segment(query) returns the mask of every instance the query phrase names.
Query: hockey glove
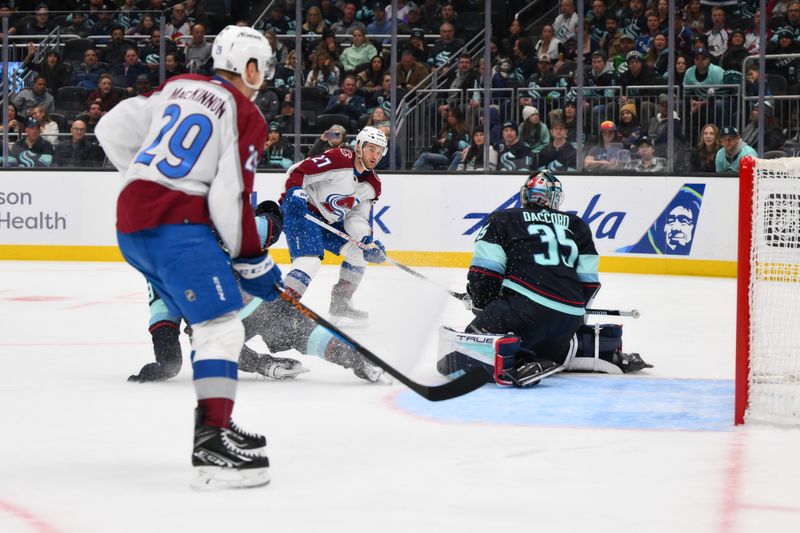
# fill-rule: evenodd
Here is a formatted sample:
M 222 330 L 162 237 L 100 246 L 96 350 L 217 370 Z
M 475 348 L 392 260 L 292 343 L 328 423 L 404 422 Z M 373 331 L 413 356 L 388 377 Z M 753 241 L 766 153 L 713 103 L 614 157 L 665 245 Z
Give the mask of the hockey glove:
M 291 217 L 302 218 L 308 211 L 308 198 L 306 192 L 300 187 L 292 187 L 287 191 L 281 206 L 284 217 Z
M 366 236 L 360 241 L 367 246 L 363 251 L 363 256 L 366 261 L 370 263 L 377 263 L 375 264 L 383 263 L 386 259 L 386 251 L 384 245 L 379 241 L 375 240 L 370 236 Z
M 250 294 L 261 298 L 266 301 L 274 301 L 279 295 L 279 291 L 278 287 L 283 287 L 281 271 L 269 255 L 266 252 L 264 255 L 254 258 L 237 258 L 232 260 L 233 267 L 240 276 L 240 283 L 243 290 Z

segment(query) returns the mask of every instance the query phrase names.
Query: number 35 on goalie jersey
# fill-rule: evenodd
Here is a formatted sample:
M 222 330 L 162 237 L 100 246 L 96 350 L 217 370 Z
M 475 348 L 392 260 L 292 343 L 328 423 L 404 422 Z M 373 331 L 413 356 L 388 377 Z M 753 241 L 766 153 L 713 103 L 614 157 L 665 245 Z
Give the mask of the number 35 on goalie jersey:
M 541 207 L 502 210 L 491 214 L 476 239 L 468 277 L 471 296 L 477 308 L 482 308 L 499 294 L 501 287 L 514 291 L 540 304 L 563 313 L 580 316 L 584 314 L 585 306 L 599 288 L 598 267 L 599 260 L 589 227 L 577 216 Z

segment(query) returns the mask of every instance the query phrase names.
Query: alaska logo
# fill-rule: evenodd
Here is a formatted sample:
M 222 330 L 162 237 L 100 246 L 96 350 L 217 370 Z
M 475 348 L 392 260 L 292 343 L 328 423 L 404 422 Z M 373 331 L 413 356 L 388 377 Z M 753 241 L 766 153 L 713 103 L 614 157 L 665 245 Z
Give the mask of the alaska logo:
M 360 202 L 357 197 L 350 195 L 343 195 L 334 193 L 328 196 L 325 202 L 322 203 L 323 207 L 335 215 L 340 219 L 342 218 Z
M 647 230 L 643 236 L 634 244 L 617 249 L 616 252 L 666 255 L 689 255 L 690 253 L 699 217 L 705 185 L 701 184 L 684 184 L 666 207 Z
M 589 226 L 597 222 L 595 234 L 595 238 L 615 238 L 618 230 L 626 214 L 625 212 L 615 211 L 606 212 L 597 208 L 601 198 L 601 194 L 597 194 L 592 197 L 583 213 L 578 216 Z M 477 223 L 472 226 L 463 233 L 463 235 L 470 235 L 474 233 L 484 226 L 491 212 L 486 213 L 476 213 L 467 213 L 463 219 L 477 219 Z M 502 210 L 512 208 L 517 208 L 521 206 L 520 202 L 519 193 L 515 194 L 492 211 Z M 577 215 L 578 211 L 565 211 L 568 213 Z

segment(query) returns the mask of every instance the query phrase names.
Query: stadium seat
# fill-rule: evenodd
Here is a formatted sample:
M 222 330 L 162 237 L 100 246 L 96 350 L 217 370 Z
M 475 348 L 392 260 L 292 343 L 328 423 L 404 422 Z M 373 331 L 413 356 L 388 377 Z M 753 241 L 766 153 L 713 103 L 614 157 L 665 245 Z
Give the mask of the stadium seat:
M 788 92 L 788 84 L 787 79 L 783 76 L 775 74 L 769 74 L 767 77 L 767 82 L 771 91 L 773 95 L 786 95 Z
M 329 100 L 329 95 L 325 89 L 317 87 L 301 87 L 301 107 L 303 111 L 313 111 L 318 114 L 323 112 Z
M 69 118 L 86 109 L 86 100 L 89 92 L 84 88 L 76 86 L 66 86 L 58 89 L 55 96 L 55 107 L 58 113 L 63 114 Z
M 350 133 L 350 117 L 345 114 L 321 114 L 316 117 L 316 122 L 313 128 L 313 133 L 322 133 L 327 130 L 332 126 L 337 124 L 345 128 Z
M 787 157 L 790 155 L 785 152 L 786 151 L 780 150 L 774 150 L 766 152 L 765 151 L 763 158 L 766 159 L 775 159 Z
M 67 120 L 65 116 L 61 114 L 57 113 L 51 113 L 50 116 L 52 120 L 56 123 L 60 134 L 69 133 L 69 125 Z

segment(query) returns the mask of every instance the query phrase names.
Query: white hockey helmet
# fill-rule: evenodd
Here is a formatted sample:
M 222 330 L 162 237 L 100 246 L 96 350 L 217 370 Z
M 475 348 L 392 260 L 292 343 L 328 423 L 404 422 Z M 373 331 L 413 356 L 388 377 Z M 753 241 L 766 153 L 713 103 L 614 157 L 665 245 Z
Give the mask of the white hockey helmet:
M 213 68 L 217 69 L 232 72 L 240 75 L 244 83 L 250 88 L 257 91 L 260 87 L 265 77 L 272 77 L 273 53 L 268 41 L 261 33 L 250 27 L 228 25 L 217 35 L 212 46 Z M 244 76 L 247 65 L 251 60 L 255 60 L 261 78 L 256 85 L 249 84 Z
M 361 157 L 363 145 L 367 143 L 371 143 L 380 146 L 382 149 L 381 157 L 385 156 L 388 151 L 388 142 L 386 136 L 380 129 L 370 126 L 365 126 L 357 135 L 355 145 L 356 155 Z

